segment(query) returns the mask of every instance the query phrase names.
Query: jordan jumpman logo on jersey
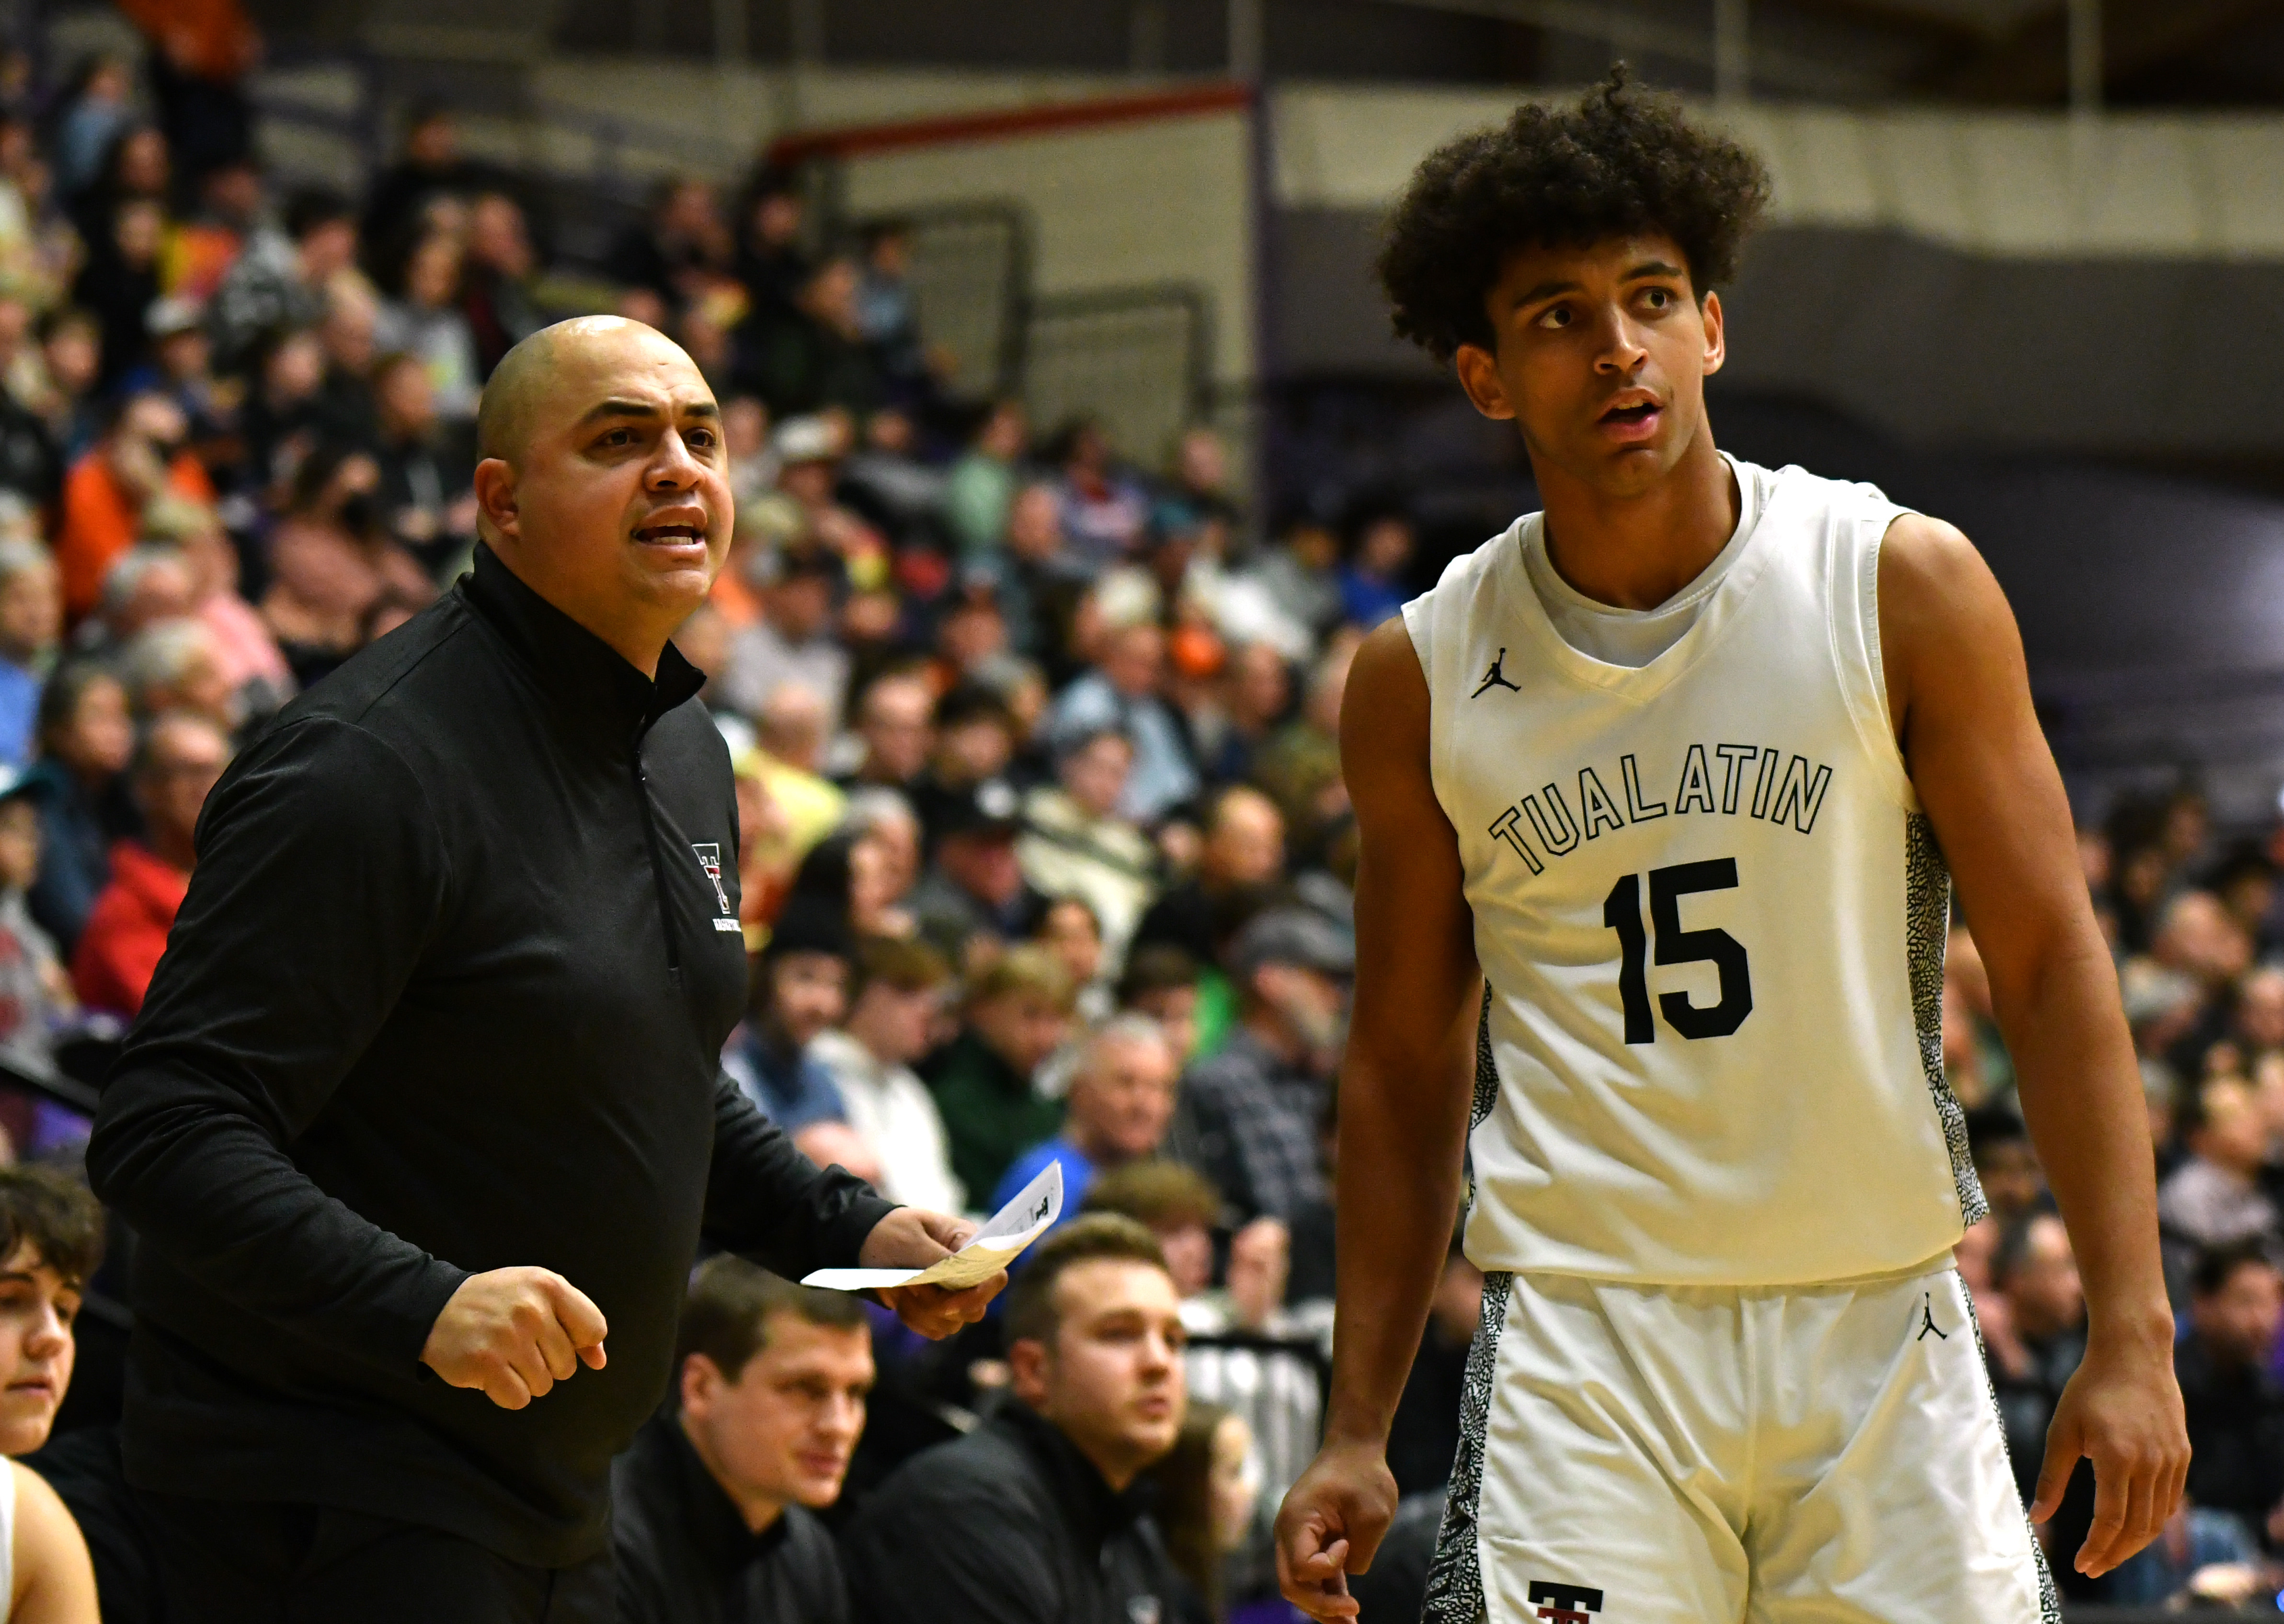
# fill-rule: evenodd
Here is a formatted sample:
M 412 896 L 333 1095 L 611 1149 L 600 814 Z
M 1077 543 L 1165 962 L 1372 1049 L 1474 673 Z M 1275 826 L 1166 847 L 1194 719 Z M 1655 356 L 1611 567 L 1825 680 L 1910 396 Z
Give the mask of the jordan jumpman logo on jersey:
M 1931 1292 L 1923 1293 L 1923 1322 L 1915 1340 L 1923 1340 L 1931 1332 L 1940 1339 L 1948 1339 L 1948 1333 L 1936 1325 L 1932 1317 Z
M 1506 648 L 1501 647 L 1482 682 L 1469 697 L 1478 697 L 1494 685 L 1520 692 L 1520 686 L 1504 677 L 1502 668 Z

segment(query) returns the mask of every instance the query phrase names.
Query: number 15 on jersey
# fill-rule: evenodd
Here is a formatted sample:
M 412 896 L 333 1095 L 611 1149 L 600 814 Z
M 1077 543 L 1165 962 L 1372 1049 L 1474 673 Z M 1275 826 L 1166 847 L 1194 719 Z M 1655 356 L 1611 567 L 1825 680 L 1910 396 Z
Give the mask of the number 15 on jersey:
M 1736 861 L 1721 857 L 1673 865 L 1648 871 L 1649 911 L 1655 935 L 1654 962 L 1661 966 L 1704 962 L 1713 963 L 1718 972 L 1719 1000 L 1709 1008 L 1694 1005 L 1685 991 L 1660 994 L 1655 1006 L 1669 1025 L 1686 1040 L 1726 1036 L 1735 1033 L 1754 1008 L 1747 949 L 1724 929 L 1686 930 L 1680 924 L 1680 899 L 1691 894 L 1738 887 Z M 1652 1043 L 1657 1036 L 1645 968 L 1650 943 L 1641 914 L 1641 874 L 1622 875 L 1604 901 L 1603 923 L 1618 935 L 1621 952 L 1620 990 L 1624 1019 L 1624 1041 L 1629 1044 Z

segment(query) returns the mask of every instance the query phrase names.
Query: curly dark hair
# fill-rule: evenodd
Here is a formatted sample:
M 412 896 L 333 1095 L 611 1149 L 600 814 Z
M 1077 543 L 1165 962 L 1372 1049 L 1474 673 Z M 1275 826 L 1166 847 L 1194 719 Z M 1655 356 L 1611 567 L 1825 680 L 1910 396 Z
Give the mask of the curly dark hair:
M 27 1246 L 71 1289 L 82 1290 L 101 1263 L 106 1237 L 104 1211 L 83 1182 L 61 1169 L 43 1164 L 0 1167 L 0 1262 L 13 1256 L 20 1247 Z
M 1656 231 L 1679 246 L 1698 296 L 1733 278 L 1743 242 L 1771 196 L 1768 171 L 1754 154 L 1731 140 L 1690 124 L 1677 103 L 1632 86 L 1621 62 L 1575 106 L 1553 109 L 1525 103 L 1500 127 L 1460 137 L 1438 148 L 1420 164 L 1388 220 L 1376 271 L 1390 302 L 1394 330 L 1446 364 L 1462 343 L 1491 348 L 1495 341 L 1483 301 L 1511 251 L 1526 246 L 1582 246 L 1618 236 Z

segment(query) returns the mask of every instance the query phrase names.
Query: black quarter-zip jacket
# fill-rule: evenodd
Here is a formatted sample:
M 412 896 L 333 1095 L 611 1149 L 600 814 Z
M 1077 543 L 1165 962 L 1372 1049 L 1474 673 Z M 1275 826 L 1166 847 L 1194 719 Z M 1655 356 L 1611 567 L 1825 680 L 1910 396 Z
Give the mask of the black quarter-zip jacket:
M 140 1234 L 123 1452 L 129 1480 L 160 1493 L 325 1505 L 458 1531 L 514 1561 L 559 1566 L 597 1554 L 606 1542 L 609 1466 L 664 1394 L 685 1277 L 701 1236 L 786 1275 L 850 1261 L 888 1205 L 839 1169 L 817 1170 L 720 1074 L 718 1054 L 744 1003 L 734 797 L 725 746 L 692 697 L 702 680 L 669 646 L 654 683 L 478 548 L 474 572 L 433 607 L 298 699 L 231 765 L 200 817 L 196 871 L 144 1007 L 105 1091 L 88 1159 L 96 1189 Z M 519 1412 L 438 1380 L 417 1359 L 437 1315 L 467 1274 L 520 1264 L 551 1268 L 597 1302 L 608 1321 L 607 1367 L 580 1371 Z
M 1146 1511 L 1154 1491 L 1146 1480 L 1116 1493 L 1068 1435 L 1021 1401 L 1011 1399 L 978 1430 L 923 1451 L 893 1472 L 870 1499 L 844 1539 L 843 1555 L 855 1624 L 1173 1624 L 1182 1614 L 1185 1588 Z

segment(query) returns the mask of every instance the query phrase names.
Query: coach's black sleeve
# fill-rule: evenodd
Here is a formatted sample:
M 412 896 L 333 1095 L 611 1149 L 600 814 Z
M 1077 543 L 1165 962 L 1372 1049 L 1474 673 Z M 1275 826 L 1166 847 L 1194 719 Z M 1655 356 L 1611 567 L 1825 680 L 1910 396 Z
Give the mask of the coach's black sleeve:
M 362 728 L 313 716 L 272 731 L 248 749 L 214 792 L 199 823 L 198 866 L 139 1018 L 103 1095 L 87 1161 L 97 1193 L 134 1224 L 143 1243 L 215 1292 L 350 1358 L 402 1370 L 416 1359 L 437 1316 L 465 1275 L 331 1198 L 298 1169 L 288 1152 L 381 1027 L 444 914 L 452 883 L 448 856 L 421 785 L 392 750 Z
M 715 1138 L 704 1220 L 708 1238 L 720 1247 L 746 1255 L 781 1276 L 797 1279 L 815 1267 L 853 1266 L 865 1238 L 895 1205 L 879 1197 L 870 1186 L 836 1166 L 820 1170 L 724 1074 L 716 1079 Z

